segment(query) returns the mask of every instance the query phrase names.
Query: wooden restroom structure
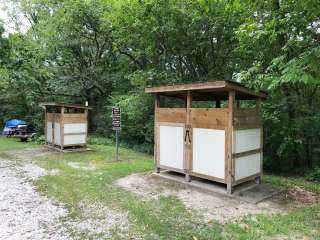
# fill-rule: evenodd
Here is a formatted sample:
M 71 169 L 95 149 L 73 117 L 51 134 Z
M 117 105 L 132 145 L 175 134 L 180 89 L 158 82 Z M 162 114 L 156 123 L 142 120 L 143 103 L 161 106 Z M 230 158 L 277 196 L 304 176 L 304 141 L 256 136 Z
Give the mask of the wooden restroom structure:
M 261 100 L 267 97 L 267 93 L 262 91 L 256 92 L 232 81 L 212 81 L 201 83 L 178 84 L 170 86 L 146 87 L 145 93 L 153 93 L 155 97 L 155 161 L 158 174 L 161 169 L 174 171 L 185 174 L 186 180 L 190 181 L 192 176 L 198 177 L 226 184 L 228 193 L 232 193 L 233 187 L 241 183 L 251 180 L 260 180 L 262 172 L 263 134 L 263 129 L 261 115 Z M 183 107 L 174 108 L 162 107 L 162 97 L 178 98 L 183 100 Z M 197 101 L 204 101 L 213 105 L 201 108 L 197 106 Z
M 89 107 L 76 104 L 72 104 L 60 103 L 52 102 L 54 103 L 47 103 L 43 104 L 45 108 L 45 138 L 46 144 L 64 150 L 62 149 L 73 147 L 84 147 L 87 143 L 88 121 L 88 113 Z

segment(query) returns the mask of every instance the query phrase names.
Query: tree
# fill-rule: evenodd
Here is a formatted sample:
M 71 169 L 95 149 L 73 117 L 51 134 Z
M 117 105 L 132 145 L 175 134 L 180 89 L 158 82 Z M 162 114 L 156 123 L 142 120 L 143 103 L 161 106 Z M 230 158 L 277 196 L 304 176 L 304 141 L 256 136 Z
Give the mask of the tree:
M 313 159 L 317 156 L 316 150 L 319 146 L 319 130 L 317 122 L 319 122 L 319 113 L 315 110 L 319 102 L 319 81 L 320 71 L 318 65 L 320 59 L 319 42 L 320 37 L 319 28 L 319 19 L 320 9 L 317 5 L 317 1 L 276 1 L 254 3 L 250 1 L 247 6 L 252 16 L 239 28 L 237 35 L 239 42 L 238 53 L 251 60 L 243 63 L 243 68 L 248 68 L 238 76 L 250 86 L 267 87 L 271 94 L 270 99 L 265 105 L 265 115 L 267 148 L 267 154 L 271 159 L 270 163 L 274 169 L 279 167 L 275 160 L 280 158 L 283 163 L 291 168 L 297 168 L 306 166 L 311 167 L 314 163 Z

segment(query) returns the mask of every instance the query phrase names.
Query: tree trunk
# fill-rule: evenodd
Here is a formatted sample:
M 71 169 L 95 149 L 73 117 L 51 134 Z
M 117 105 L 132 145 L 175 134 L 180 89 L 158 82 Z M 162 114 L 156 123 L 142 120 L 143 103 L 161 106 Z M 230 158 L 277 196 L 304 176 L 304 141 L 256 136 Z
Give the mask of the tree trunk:
M 87 100 L 89 104 L 90 108 L 91 106 L 92 108 L 89 112 L 88 116 L 89 132 L 94 132 L 98 127 L 98 122 L 96 118 L 98 110 L 97 107 L 97 97 L 95 95 L 89 94 L 87 96 Z

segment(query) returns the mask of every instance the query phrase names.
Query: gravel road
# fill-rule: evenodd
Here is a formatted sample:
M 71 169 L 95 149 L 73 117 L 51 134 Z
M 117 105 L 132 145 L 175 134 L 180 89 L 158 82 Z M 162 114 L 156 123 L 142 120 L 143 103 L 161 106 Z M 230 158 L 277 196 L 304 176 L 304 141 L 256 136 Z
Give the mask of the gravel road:
M 67 215 L 67 211 L 63 207 L 37 192 L 30 181 L 44 175 L 44 170 L 35 165 L 29 164 L 20 167 L 13 162 L 0 159 L 0 240 L 26 240 L 30 239 L 35 240 L 44 240 L 42 239 L 59 240 L 70 239 L 67 230 L 63 225 L 62 219 Z

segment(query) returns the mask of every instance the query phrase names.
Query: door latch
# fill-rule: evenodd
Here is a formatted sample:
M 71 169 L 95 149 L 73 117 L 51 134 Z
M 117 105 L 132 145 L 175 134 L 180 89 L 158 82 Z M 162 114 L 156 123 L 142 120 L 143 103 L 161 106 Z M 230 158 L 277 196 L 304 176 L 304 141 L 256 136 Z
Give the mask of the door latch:
M 188 130 L 187 128 L 185 135 L 185 144 L 187 141 L 187 136 L 188 138 L 188 142 L 191 143 L 190 132 L 189 128 Z

